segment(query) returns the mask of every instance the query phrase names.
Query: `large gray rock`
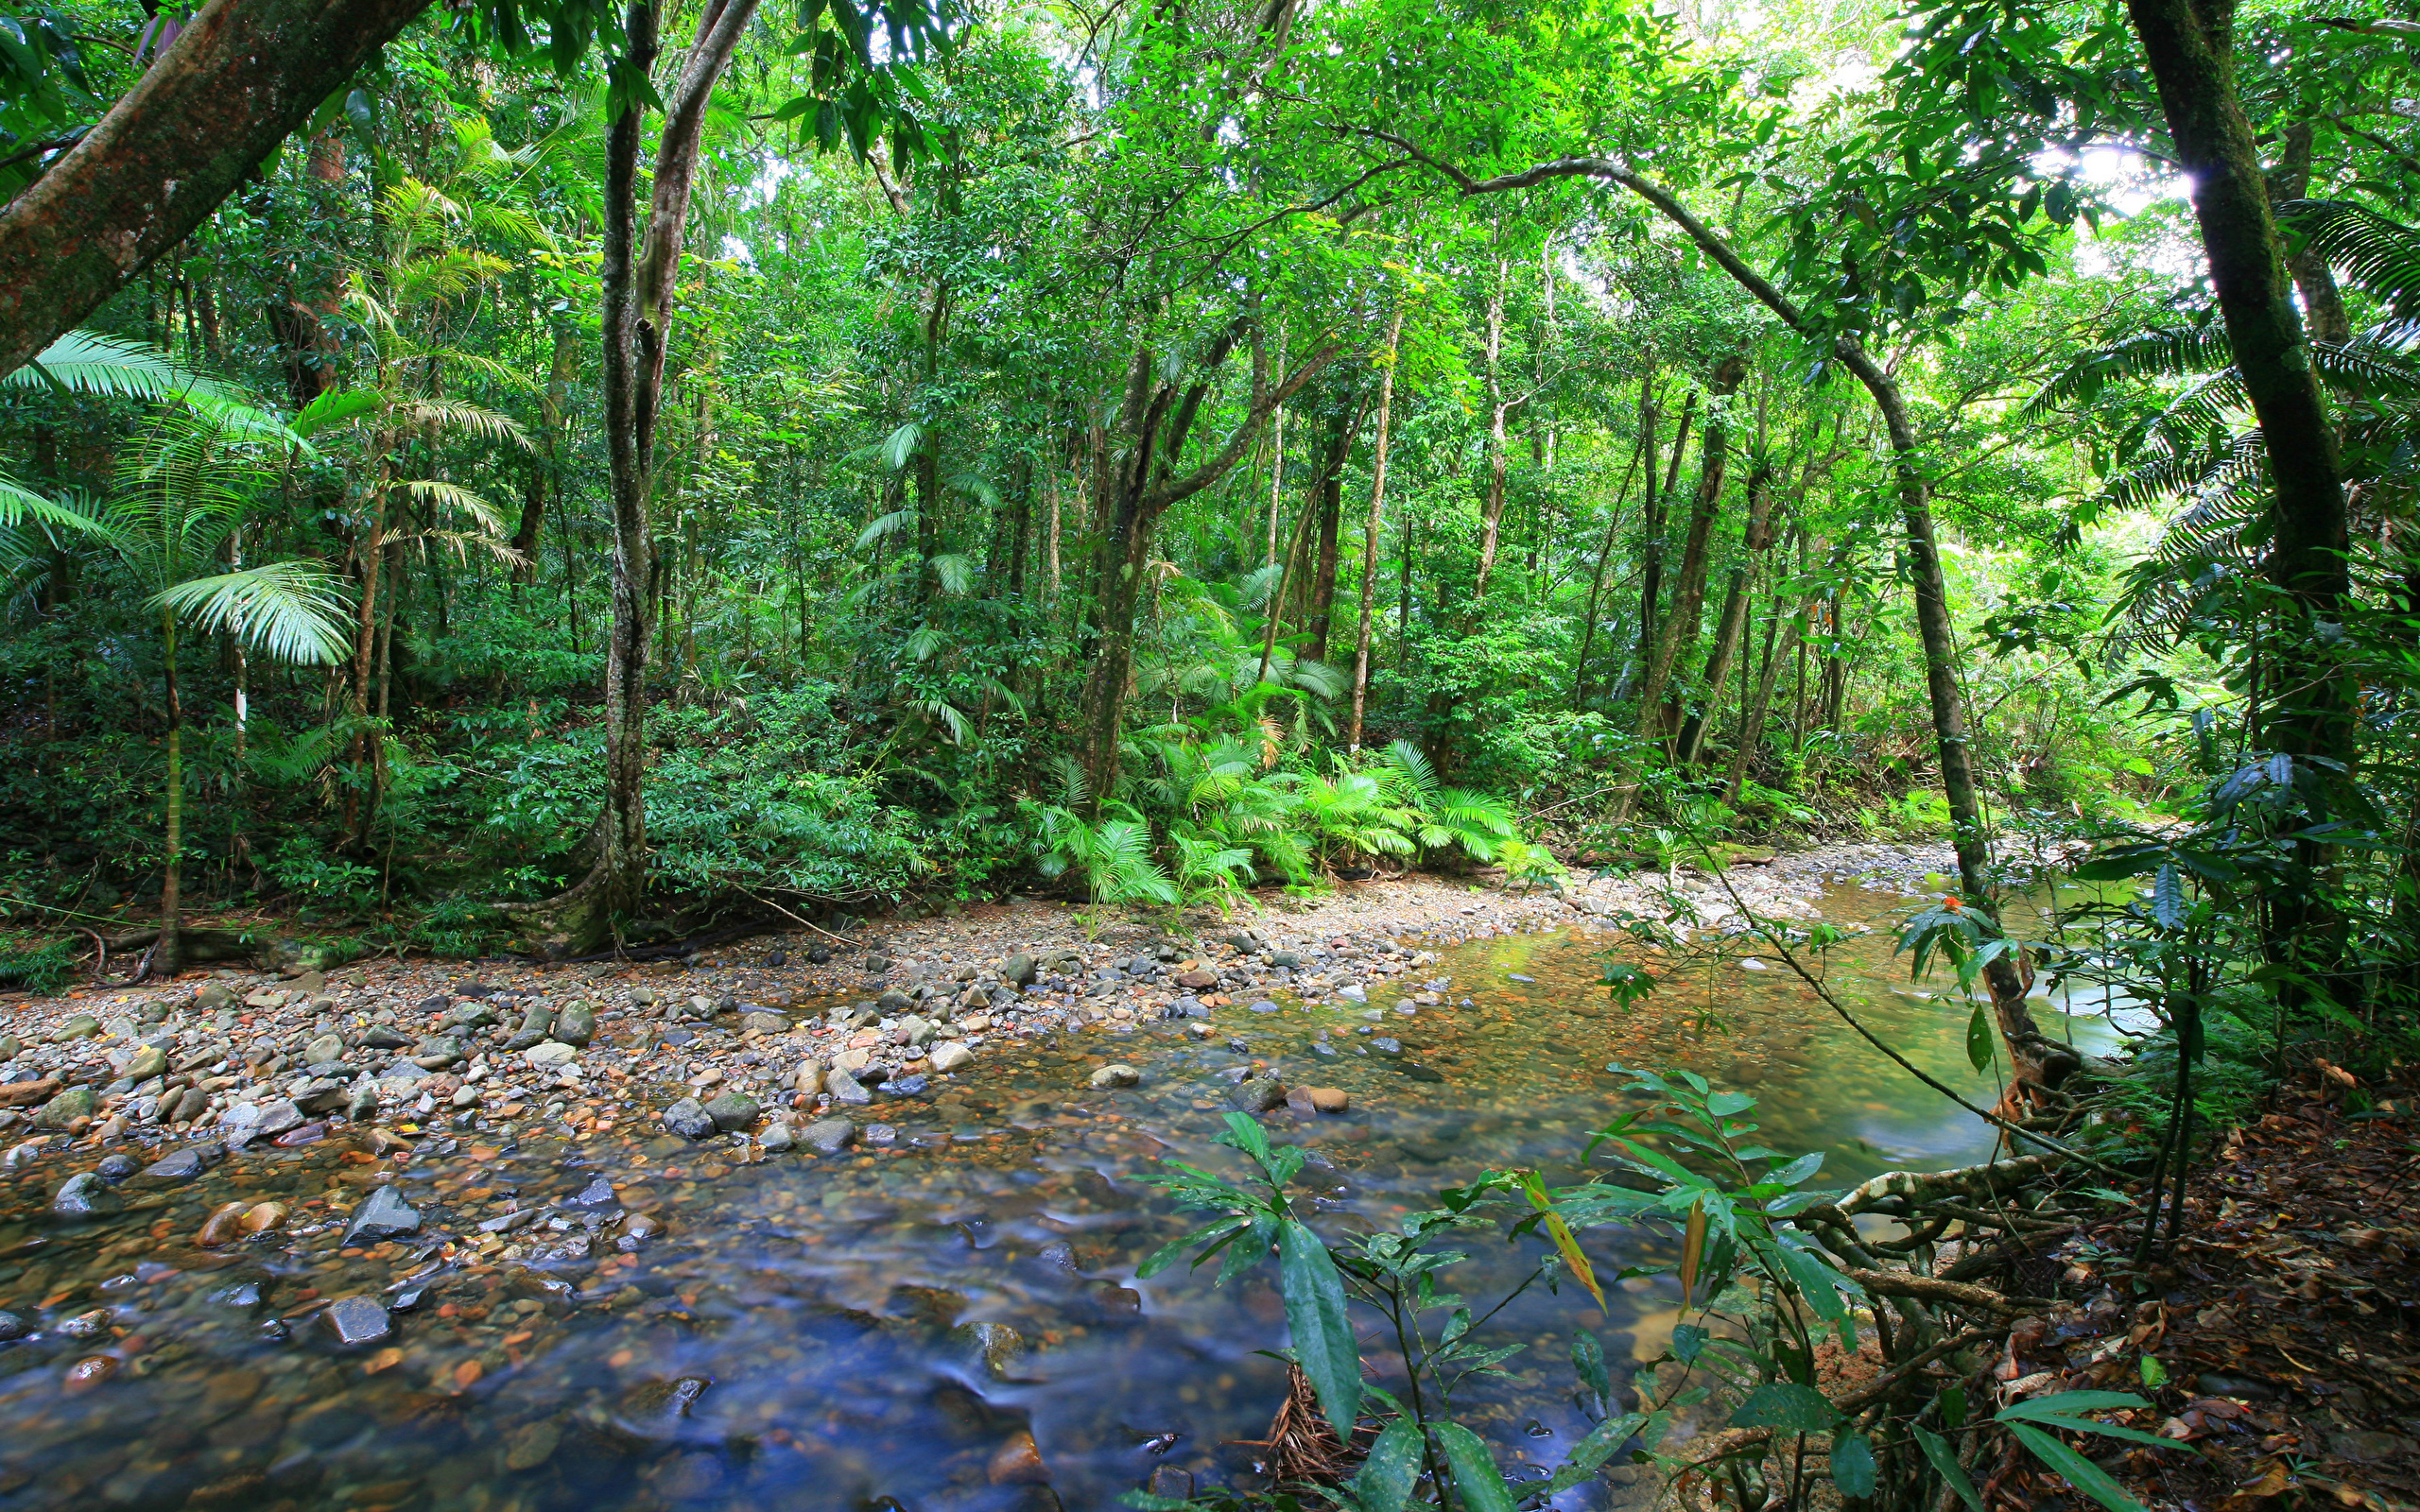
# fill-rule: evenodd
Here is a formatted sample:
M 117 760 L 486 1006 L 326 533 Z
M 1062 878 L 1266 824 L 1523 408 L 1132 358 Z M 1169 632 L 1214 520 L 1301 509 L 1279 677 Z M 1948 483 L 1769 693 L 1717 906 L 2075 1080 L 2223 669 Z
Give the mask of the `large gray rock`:
M 343 1244 L 348 1247 L 376 1244 L 416 1233 L 421 1226 L 421 1215 L 390 1185 L 377 1188 L 355 1209 L 345 1233 Z
M 759 1115 L 760 1108 L 754 1099 L 736 1091 L 725 1091 L 704 1105 L 702 1110 L 712 1121 L 717 1129 L 727 1132 L 750 1127 Z
M 957 1071 L 971 1063 L 975 1057 L 971 1048 L 959 1041 L 950 1041 L 941 1045 L 932 1052 L 930 1059 L 933 1070 L 939 1073 L 949 1073 Z
M 331 1031 L 316 1037 L 305 1045 L 301 1056 L 306 1065 L 329 1062 L 340 1062 L 344 1057 L 346 1047 L 342 1037 Z
M 95 1092 L 88 1087 L 73 1087 L 60 1091 L 42 1107 L 35 1116 L 35 1126 L 45 1129 L 66 1129 L 75 1120 L 91 1118 L 95 1108 Z
M 715 1120 L 695 1098 L 683 1098 L 665 1109 L 661 1118 L 665 1125 L 671 1132 L 692 1140 L 703 1140 L 717 1131 Z
M 163 1048 L 153 1045 L 145 1045 L 138 1048 L 120 1070 L 121 1078 L 138 1083 L 164 1074 L 167 1065 L 167 1056 Z
M 836 1067 L 824 1075 L 824 1091 L 836 1103 L 853 1105 L 871 1104 L 873 1093 L 848 1072 Z
M 1129 1088 L 1138 1085 L 1142 1075 L 1136 1068 L 1121 1063 L 1113 1063 L 1097 1068 L 1090 1075 L 1090 1085 L 1097 1089 Z
M 593 1006 L 584 1003 L 575 1003 L 566 1006 L 557 1017 L 552 1033 L 555 1040 L 562 1043 L 584 1048 L 592 1042 L 595 1035 L 596 1015 Z
M 834 1118 L 818 1121 L 797 1131 L 796 1139 L 802 1145 L 826 1155 L 834 1154 L 855 1142 L 858 1130 L 850 1120 Z
M 1038 963 L 1033 955 L 1024 953 L 1018 953 L 1008 957 L 1001 965 L 1001 976 L 1020 988 L 1030 986 L 1038 974 Z
M 232 1006 L 235 1001 L 235 995 L 231 988 L 220 982 L 214 981 L 204 984 L 195 991 L 194 1004 L 197 1009 L 203 1012 L 216 1012 Z
M 197 1178 L 204 1174 L 223 1157 L 223 1148 L 215 1142 L 204 1141 L 188 1144 L 171 1153 L 145 1169 L 142 1174 L 146 1180 L 165 1185 L 181 1184 Z
M 89 1013 L 78 1013 L 69 1017 L 50 1037 L 53 1043 L 63 1043 L 101 1035 L 104 1031 L 98 1020 Z
M 12 1060 L 23 1051 L 23 1043 L 13 1035 L 0 1034 L 0 1065 Z
M 96 1173 L 85 1172 L 70 1177 L 55 1192 L 50 1205 L 52 1212 L 60 1217 L 76 1218 L 99 1216 L 121 1211 L 124 1202 Z

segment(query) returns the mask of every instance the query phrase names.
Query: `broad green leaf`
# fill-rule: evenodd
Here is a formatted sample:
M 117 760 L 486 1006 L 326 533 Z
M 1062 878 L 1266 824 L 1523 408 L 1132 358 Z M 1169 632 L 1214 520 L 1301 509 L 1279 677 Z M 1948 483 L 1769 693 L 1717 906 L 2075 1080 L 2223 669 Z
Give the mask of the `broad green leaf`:
M 1350 1441 L 1358 1413 L 1361 1384 L 1357 1344 L 1348 1319 L 1341 1279 L 1324 1244 L 1302 1223 L 1288 1219 L 1281 1226 L 1279 1243 L 1282 1290 L 1288 1322 L 1297 1360 L 1311 1382 L 1326 1416 L 1340 1439 Z
M 1422 1463 L 1422 1438 L 1417 1425 L 1400 1418 L 1382 1432 L 1371 1447 L 1359 1470 L 1352 1477 L 1349 1487 L 1363 1512 L 1401 1512 L 1417 1482 Z
M 1831 1475 L 1836 1485 L 1844 1496 L 1858 1498 L 1873 1496 L 1876 1485 L 1877 1466 L 1871 1441 L 1861 1434 L 1846 1433 L 1835 1435 L 1830 1453 Z
M 2140 1503 L 2131 1497 L 2115 1480 L 2081 1453 L 2044 1430 L 2023 1423 L 2012 1423 L 2009 1430 L 2045 1464 L 2063 1476 L 2078 1490 L 2089 1496 L 2111 1512 L 2145 1512 Z
M 1650 1421 L 1648 1415 L 1630 1412 L 1599 1424 L 1575 1445 L 1543 1490 L 1550 1497 L 1571 1488 L 1591 1477 Z
M 1911 1431 L 1923 1453 L 1938 1474 L 1960 1497 L 1971 1512 L 1984 1512 L 1981 1497 L 1970 1478 L 1959 1464 L 1955 1454 L 1945 1439 L 1922 1427 L 1912 1427 Z
M 1571 1352 L 1575 1369 L 1583 1387 L 1603 1402 L 1611 1402 L 1613 1389 L 1601 1347 L 1590 1332 L 1584 1330 L 1575 1330 Z
M 1996 1051 L 1996 1039 L 1993 1024 L 1982 1003 L 1974 1005 L 1965 1037 L 1965 1049 L 1972 1067 L 1979 1073 L 1987 1070 L 1993 1063 Z
M 1683 1324 L 1674 1327 L 1670 1348 L 1673 1356 L 1685 1364 L 1694 1364 L 1707 1342 L 1710 1334 L 1706 1329 L 1693 1325 Z
M 1471 1430 L 1449 1421 L 1435 1428 L 1436 1438 L 1446 1458 L 1459 1502 L 1470 1512 L 1515 1512 L 1516 1504 L 1486 1444 Z

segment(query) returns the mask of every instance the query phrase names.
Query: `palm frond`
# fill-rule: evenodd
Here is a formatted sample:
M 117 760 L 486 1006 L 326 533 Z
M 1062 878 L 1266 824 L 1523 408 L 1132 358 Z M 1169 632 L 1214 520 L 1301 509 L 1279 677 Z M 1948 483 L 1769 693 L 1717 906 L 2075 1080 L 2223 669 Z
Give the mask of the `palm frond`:
M 506 535 L 507 525 L 501 512 L 481 495 L 455 484 L 438 479 L 398 480 L 389 486 L 390 490 L 413 500 L 460 511 L 471 516 L 482 531 L 493 538 Z
M 2334 200 L 2296 200 L 2280 206 L 2280 218 L 2291 232 L 2307 238 L 2308 247 L 2385 307 L 2393 323 L 2406 337 L 2420 334 L 2420 232 L 2360 204 Z
M 150 605 L 164 608 L 205 631 L 226 633 L 275 660 L 300 664 L 325 664 L 341 660 L 350 647 L 340 579 L 315 565 L 297 561 L 281 561 L 188 580 L 152 596 Z
M 944 593 L 956 597 L 962 597 L 973 592 L 978 570 L 976 562 L 970 556 L 960 553 L 944 553 L 934 556 L 927 564 Z
M 190 395 L 235 400 L 233 391 L 174 361 L 167 353 L 136 341 L 76 329 L 60 335 L 23 367 L 0 377 L 0 384 L 20 387 L 49 387 L 55 391 L 100 397 L 181 400 Z
M 892 472 L 902 471 L 916 454 L 925 438 L 925 428 L 913 421 L 899 425 L 881 444 L 880 455 L 885 465 Z
M 508 442 L 527 451 L 534 450 L 534 443 L 519 423 L 494 411 L 467 402 L 440 398 L 416 398 L 393 403 L 389 412 L 398 420 L 437 429 L 461 431 L 485 439 Z
M 27 520 L 51 531 L 64 531 L 81 535 L 106 537 L 109 533 L 101 519 L 38 494 L 6 474 L 0 472 L 0 527 L 15 527 Z
M 916 518 L 916 511 L 911 507 L 890 511 L 876 517 L 859 533 L 855 542 L 856 548 L 862 549 L 889 535 L 910 528 Z
M 2222 328 L 2214 323 L 2201 328 L 2151 330 L 2079 355 L 2029 400 L 2022 413 L 2036 418 L 2066 404 L 2092 404 L 2111 384 L 2127 379 L 2185 376 L 2233 364 L 2232 351 Z

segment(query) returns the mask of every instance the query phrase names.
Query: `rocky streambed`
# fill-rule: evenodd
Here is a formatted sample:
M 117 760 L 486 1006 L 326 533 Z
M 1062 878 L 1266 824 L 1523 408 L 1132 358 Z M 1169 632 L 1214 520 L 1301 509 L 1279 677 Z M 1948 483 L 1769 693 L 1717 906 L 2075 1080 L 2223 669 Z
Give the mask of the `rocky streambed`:
M 1137 1282 L 1139 1259 L 1184 1228 L 1147 1182 L 1162 1156 L 1216 1163 L 1219 1117 L 1240 1107 L 1309 1149 L 1318 1204 L 1348 1222 L 1378 1221 L 1486 1165 L 1566 1163 L 1614 1104 L 1609 1063 L 1690 1064 L 1767 1092 L 1784 1127 L 1863 1168 L 1962 1160 L 1974 1139 L 1839 1071 L 1852 1061 L 1794 982 L 1730 958 L 1709 990 L 1610 1016 L 1593 976 L 1608 917 L 1651 903 L 1634 879 L 1607 880 L 1514 897 L 1422 879 L 1358 885 L 1300 911 L 1270 909 L 1181 938 L 1144 919 L 1087 935 L 1066 911 L 1030 902 L 829 939 L 802 933 L 644 969 L 381 963 L 283 978 L 228 973 L 7 1009 L 8 1145 L 0 1194 L 0 1490 L 18 1505 L 735 1506 L 1098 1506 L 1136 1485 L 1242 1476 L 1275 1398 L 1282 1312 L 1265 1277 L 1220 1293 L 1182 1275 Z M 1947 863 L 1939 853 L 1895 849 L 1785 859 L 1730 879 L 1758 911 L 1876 918 Z M 1553 1405 L 1553 1348 L 1473 1410 L 1500 1416 L 1510 1453 L 1541 1455 L 1585 1425 Z M 1889 961 L 1868 951 L 1876 1007 L 1956 1066 L 1954 1019 L 1883 987 Z M 1615 1355 L 1659 1347 L 1671 1301 L 1642 1285 L 1596 1326 Z M 1575 1314 L 1561 1301 L 1509 1311 L 1500 1326 L 1564 1340 Z M 1720 937 L 1732 895 L 1698 878 L 1695 925 Z M 1642 1236 L 1601 1235 L 1611 1251 L 1653 1249 Z

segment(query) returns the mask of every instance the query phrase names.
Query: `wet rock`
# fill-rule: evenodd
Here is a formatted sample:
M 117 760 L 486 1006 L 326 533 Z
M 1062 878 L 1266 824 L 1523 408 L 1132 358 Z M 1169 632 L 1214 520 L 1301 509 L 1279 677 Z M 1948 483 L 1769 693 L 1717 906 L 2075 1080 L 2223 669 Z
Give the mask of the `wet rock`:
M 895 1126 L 886 1124 L 869 1124 L 862 1131 L 861 1138 L 866 1144 L 878 1147 L 888 1147 L 897 1143 L 898 1132 Z
M 124 1207 L 123 1199 L 95 1173 L 84 1172 L 70 1177 L 54 1193 L 50 1205 L 51 1211 L 58 1216 L 68 1218 L 100 1217 L 119 1211 Z
M 289 1211 L 285 1204 L 274 1200 L 256 1204 L 246 1211 L 240 1221 L 240 1227 L 246 1234 L 255 1234 L 271 1230 L 281 1225 L 288 1215 Z
M 542 1419 L 522 1425 L 507 1437 L 504 1447 L 504 1465 L 511 1471 L 525 1471 L 537 1469 L 553 1457 L 562 1441 L 562 1426 L 553 1419 Z
M 1139 1085 L 1141 1074 L 1135 1067 L 1121 1063 L 1111 1063 L 1096 1069 L 1089 1078 L 1090 1085 L 1097 1089 L 1130 1088 Z
M 1302 955 L 1293 950 L 1278 950 L 1270 953 L 1268 957 L 1269 963 L 1273 967 L 1291 969 L 1299 968 L 1302 964 Z
M 346 1103 L 346 1117 L 359 1123 L 374 1116 L 378 1108 L 379 1097 L 376 1086 L 367 1079 L 354 1084 L 349 1089 Z
M 863 965 L 865 971 L 869 972 L 878 972 L 887 971 L 892 963 L 888 955 L 880 954 L 872 954 L 865 957 Z
M 928 1077 L 921 1074 L 914 1074 L 891 1078 L 886 1081 L 883 1088 L 886 1095 L 894 1098 L 906 1098 L 923 1095 L 929 1088 Z
M 1369 1042 L 1369 1048 L 1374 1054 L 1392 1057 L 1402 1056 L 1404 1047 L 1400 1041 L 1391 1037 L 1374 1037 Z
M 953 1073 L 972 1063 L 975 1058 L 974 1051 L 962 1042 L 951 1041 L 943 1044 L 933 1051 L 930 1059 L 933 1070 L 938 1073 Z
M 824 1077 L 824 1091 L 837 1104 L 856 1105 L 871 1104 L 872 1092 L 849 1073 L 836 1066 Z
M 121 1363 L 117 1358 L 106 1355 L 97 1355 L 79 1360 L 70 1366 L 62 1380 L 63 1390 L 72 1395 L 91 1390 L 106 1383 L 114 1376 Z
M 789 1150 L 795 1144 L 795 1137 L 791 1125 L 776 1120 L 760 1135 L 759 1143 L 769 1153 L 779 1153 Z
M 208 1300 L 216 1305 L 241 1311 L 250 1311 L 260 1306 L 264 1297 L 259 1283 L 247 1281 L 222 1288 L 210 1294 Z
M 835 1154 L 856 1141 L 857 1129 L 850 1120 L 835 1118 L 817 1121 L 798 1131 L 797 1138 L 800 1143 L 823 1155 Z
M 202 1248 L 218 1248 L 234 1242 L 243 1236 L 242 1220 L 251 1206 L 247 1202 L 237 1201 L 225 1204 L 216 1209 L 201 1227 L 195 1241 Z
M 1273 1077 L 1263 1076 L 1244 1079 L 1229 1091 L 1228 1100 L 1233 1107 L 1243 1111 L 1254 1113 L 1268 1111 L 1286 1104 L 1287 1090 L 1282 1082 Z
M 580 1190 L 567 1200 L 570 1205 L 590 1210 L 602 1210 L 618 1206 L 619 1199 L 612 1180 L 602 1173 L 593 1175 Z
M 1002 962 L 1000 971 L 1002 978 L 1021 988 L 1030 986 L 1038 975 L 1039 964 L 1032 954 L 1021 952 L 1011 955 Z
M 764 1035 L 777 1035 L 788 1033 L 791 1022 L 782 1014 L 760 1010 L 745 1013 L 741 1020 L 741 1032 Z
M 702 1140 L 714 1134 L 717 1126 L 714 1119 L 695 1098 L 683 1098 L 665 1109 L 661 1117 L 665 1126 L 674 1133 L 692 1140 Z
M 593 1042 L 596 1030 L 596 1014 L 593 1006 L 585 1003 L 575 1003 L 568 1005 L 557 1016 L 551 1037 L 559 1042 L 583 1049 Z
M 1279 1005 L 1272 1001 L 1263 999 L 1255 1001 L 1249 1005 L 1249 1010 L 1255 1013 L 1266 1014 L 1280 1012 Z
M 914 1000 L 905 992 L 894 988 L 881 994 L 875 1005 L 877 1012 L 884 1017 L 907 1013 L 914 1007 Z
M 705 1378 L 691 1376 L 669 1381 L 650 1380 L 638 1383 L 624 1393 L 612 1418 L 614 1426 L 629 1435 L 648 1442 L 659 1442 L 678 1435 L 681 1421 L 688 1417 L 710 1383 Z
M 90 1013 L 78 1013 L 68 1017 L 49 1038 L 52 1043 L 65 1043 L 88 1038 L 98 1037 L 104 1032 L 99 1021 Z
M 306 1121 L 305 1116 L 291 1099 L 283 1099 L 259 1106 L 258 1118 L 253 1122 L 253 1135 L 257 1138 L 273 1138 L 300 1126 Z
M 22 1315 L 0 1310 L 0 1343 L 11 1343 L 27 1337 L 33 1331 L 32 1327 Z
M 114 1153 L 101 1160 L 94 1173 L 103 1181 L 113 1187 L 140 1173 L 141 1166 L 132 1158 L 123 1153 Z
M 392 1186 L 380 1186 L 372 1191 L 367 1199 L 356 1208 L 347 1227 L 343 1242 L 346 1247 L 381 1243 L 416 1233 L 421 1226 L 421 1216 Z
M 726 1091 L 704 1105 L 702 1110 L 717 1129 L 726 1132 L 751 1127 L 759 1115 L 760 1108 L 754 1099 L 737 1091 Z
M 165 1051 L 157 1045 L 144 1045 L 135 1051 L 119 1072 L 120 1077 L 132 1082 L 139 1083 L 165 1074 L 168 1062 Z
M 214 1142 L 205 1141 L 187 1144 L 148 1166 L 141 1173 L 146 1180 L 166 1185 L 181 1184 L 197 1178 L 216 1164 L 223 1155 L 223 1147 Z
M 984 1321 L 961 1324 L 952 1331 L 952 1339 L 978 1359 L 991 1379 L 1003 1382 L 1012 1381 L 1016 1365 L 1025 1349 L 1025 1340 L 1015 1329 L 1005 1323 Z
M 1219 984 L 1218 972 L 1205 965 L 1177 974 L 1174 980 L 1177 985 L 1192 991 L 1200 991 L 1213 988 Z
M 996 1450 L 987 1464 L 987 1478 L 991 1485 L 1043 1485 L 1049 1481 L 1049 1473 L 1030 1432 L 1021 1428 Z
M 812 1058 L 800 1061 L 792 1076 L 792 1087 L 795 1091 L 810 1096 L 816 1095 L 823 1090 L 824 1070 L 821 1061 Z
M 394 1051 L 408 1048 L 412 1042 L 410 1039 L 388 1025 L 373 1024 L 362 1034 L 359 1043 L 365 1048 L 381 1051 Z
M 13 1060 L 24 1049 L 22 1042 L 13 1035 L 0 1034 L 0 1064 Z
M 194 1005 L 199 1012 L 214 1013 L 232 1006 L 235 1001 L 235 995 L 226 984 L 213 981 L 202 985 L 194 994 Z
M 64 1129 L 78 1119 L 90 1119 L 95 1109 L 96 1100 L 95 1091 L 86 1087 L 73 1087 L 61 1091 L 43 1104 L 35 1116 L 35 1126 L 46 1129 Z
M 362 1348 L 387 1339 L 393 1333 L 393 1323 L 387 1310 L 372 1298 L 357 1296 L 339 1298 L 329 1306 L 322 1314 L 325 1327 L 339 1346 L 349 1349 Z
M 1195 1484 L 1193 1474 L 1183 1468 L 1169 1465 L 1160 1465 L 1153 1468 L 1147 1488 L 1150 1495 L 1169 1501 L 1185 1502 L 1193 1499 Z
M 1321 1113 L 1335 1115 L 1346 1112 L 1351 1108 L 1351 1098 L 1348 1092 L 1340 1089 L 1323 1088 L 1309 1089 L 1309 1099 L 1314 1108 Z

